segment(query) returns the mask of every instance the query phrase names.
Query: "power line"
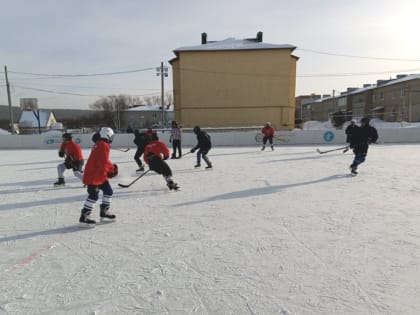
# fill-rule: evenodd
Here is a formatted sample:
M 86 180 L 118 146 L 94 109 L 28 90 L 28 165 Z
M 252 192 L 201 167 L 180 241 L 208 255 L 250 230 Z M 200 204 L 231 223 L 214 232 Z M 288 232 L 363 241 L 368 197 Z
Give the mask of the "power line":
M 93 89 L 97 89 L 116 90 L 120 90 L 127 89 L 127 87 L 116 87 L 100 86 L 80 85 L 75 85 L 59 84 L 42 82 L 34 82 L 36 83 L 32 83 L 32 85 L 39 85 L 43 86 L 47 85 L 50 87 L 61 87 L 68 88 Z M 161 89 L 155 88 L 132 88 L 133 91 L 158 91 Z M 12 80 L 15 82 L 21 80 L 17 79 L 19 80 Z
M 379 57 L 365 56 L 353 55 L 343 54 L 333 53 L 308 49 L 300 48 L 296 48 L 296 50 L 299 50 L 307 52 L 332 56 L 345 57 L 349 58 L 366 59 L 373 60 L 392 61 L 413 62 L 420 62 L 420 59 L 415 59 L 395 58 Z
M 339 73 L 311 74 L 305 74 L 297 75 L 297 77 L 337 77 L 356 76 L 373 75 L 382 74 L 399 73 L 420 71 L 420 69 L 407 69 L 403 70 L 393 70 L 385 71 L 369 72 L 365 72 L 345 73 Z
M 37 73 L 23 72 L 13 71 L 9 71 L 10 73 L 28 75 L 36 76 L 53 77 L 83 77 L 102 76 L 115 75 L 133 73 L 141 72 L 155 69 L 155 67 L 151 67 L 147 68 L 131 70 L 114 72 L 101 73 L 81 74 L 55 74 Z
M 35 88 L 26 86 L 14 85 L 13 86 L 13 87 L 27 90 L 31 90 L 41 92 L 53 94 L 59 94 L 75 96 L 92 97 L 107 97 L 104 95 L 87 94 L 73 93 L 69 92 L 57 91 L 42 89 Z M 133 96 L 138 97 L 154 95 L 161 93 L 159 92 L 153 92 L 155 93 L 137 94 L 131 94 L 128 96 Z
M 93 97 L 91 96 L 97 97 L 101 97 L 101 95 L 84 94 L 74 93 L 64 92 L 47 90 L 34 88 L 23 86 L 17 85 L 13 85 L 13 87 L 22 89 L 29 90 L 38 91 L 47 93 L 60 94 L 76 96 L 80 96 Z

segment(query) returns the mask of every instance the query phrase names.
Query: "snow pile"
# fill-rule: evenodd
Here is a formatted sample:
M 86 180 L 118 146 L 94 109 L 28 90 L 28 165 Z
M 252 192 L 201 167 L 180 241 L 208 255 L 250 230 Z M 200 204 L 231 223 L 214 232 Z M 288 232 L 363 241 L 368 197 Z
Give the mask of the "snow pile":
M 420 123 L 416 122 L 417 123 L 411 122 L 404 122 L 406 121 L 398 122 L 386 122 L 382 120 L 375 118 L 370 121 L 371 125 L 378 129 L 384 129 L 403 128 L 420 128 Z
M 403 121 L 401 122 L 386 122 L 382 120 L 377 118 L 370 119 L 370 125 L 371 125 L 378 129 L 382 129 L 405 128 L 420 128 L 420 122 L 413 123 Z M 325 122 L 317 121 L 306 121 L 303 125 L 303 130 L 326 130 L 335 129 L 335 128 L 330 121 L 323 121 Z M 350 123 L 350 121 L 346 121 L 340 129 L 345 129 Z M 359 120 L 355 124 L 360 125 Z
M 126 110 L 129 111 L 161 111 L 162 109 L 161 105 L 141 105 L 133 107 L 132 107 Z M 164 110 L 165 112 L 172 111 L 173 111 L 173 105 L 169 105 L 171 106 L 165 106 Z
M 10 135 L 11 133 L 5 130 L 0 128 L 0 135 Z
M 319 121 L 305 121 L 303 125 L 303 130 L 325 130 L 334 129 L 334 127 L 330 121 L 321 122 Z
M 62 135 L 63 132 L 59 130 L 56 130 L 52 129 L 50 130 L 45 132 L 42 134 L 53 135 Z

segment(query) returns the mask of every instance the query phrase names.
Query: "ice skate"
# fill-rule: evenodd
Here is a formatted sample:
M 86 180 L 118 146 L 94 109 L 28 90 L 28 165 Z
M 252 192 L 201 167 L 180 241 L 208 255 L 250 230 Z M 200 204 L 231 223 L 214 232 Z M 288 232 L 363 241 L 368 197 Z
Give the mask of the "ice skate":
M 139 173 L 144 171 L 144 166 L 140 166 L 139 169 L 136 170 L 136 173 Z
M 351 175 L 356 176 L 358 174 L 357 169 L 357 167 L 351 166 L 350 167 Z
M 265 146 L 264 145 L 261 149 L 261 151 L 264 151 L 265 150 Z
M 206 167 L 206 169 L 212 169 L 212 164 L 208 164 Z
M 86 212 L 83 212 L 83 209 L 80 217 L 79 222 L 82 225 L 80 226 L 85 226 L 89 227 L 90 226 L 94 226 L 96 223 L 96 221 L 91 219 L 90 216 L 91 212 L 90 211 Z
M 271 150 L 274 151 L 274 147 L 275 146 L 271 145 Z
M 173 181 L 174 180 L 169 180 L 167 183 L 168 188 L 171 190 L 178 190 L 179 188 L 178 184 Z
M 64 178 L 58 178 L 58 181 L 54 183 L 54 187 L 65 186 L 65 183 Z
M 108 218 L 111 221 L 115 221 L 116 219 L 116 215 L 111 213 L 110 211 L 110 207 L 107 205 L 101 205 L 100 208 L 100 222 L 107 221 Z
M 196 168 L 200 168 L 201 166 L 201 164 L 199 163 L 194 166 Z

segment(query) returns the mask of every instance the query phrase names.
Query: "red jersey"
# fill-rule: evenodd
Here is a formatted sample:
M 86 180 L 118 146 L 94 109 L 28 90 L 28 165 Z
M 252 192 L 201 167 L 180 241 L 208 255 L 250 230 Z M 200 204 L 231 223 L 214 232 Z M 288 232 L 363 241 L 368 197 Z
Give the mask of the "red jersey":
M 69 142 L 63 142 L 60 147 L 59 151 L 64 153 L 66 157 L 70 157 L 73 161 L 79 161 L 83 160 L 83 155 L 80 147 L 76 142 L 72 141 L 67 141 Z
M 274 135 L 274 128 L 271 126 L 266 126 L 264 127 L 263 127 L 261 131 L 264 136 L 267 137 L 273 137 Z
M 114 170 L 113 163 L 109 159 L 110 151 L 110 147 L 109 143 L 105 141 L 99 140 L 93 147 L 84 170 L 83 179 L 83 184 L 88 185 L 93 185 L 98 186 L 104 183 L 108 178 L 108 173 Z
M 155 155 L 161 158 L 161 159 L 166 158 L 168 158 L 170 154 L 169 150 L 166 145 L 166 144 L 160 141 L 156 140 L 157 141 L 152 141 L 146 145 L 144 153 L 144 160 L 147 164 L 149 163 L 148 159 L 148 155 L 151 154 Z

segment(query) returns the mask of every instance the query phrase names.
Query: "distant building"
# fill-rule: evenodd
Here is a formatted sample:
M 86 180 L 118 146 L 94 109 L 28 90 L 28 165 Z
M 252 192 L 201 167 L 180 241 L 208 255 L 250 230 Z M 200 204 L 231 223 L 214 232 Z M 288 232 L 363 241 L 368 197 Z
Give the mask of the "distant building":
M 323 96 L 313 93 L 309 95 L 301 95 L 296 97 L 295 100 L 295 118 L 296 124 L 301 124 L 302 120 L 303 122 L 302 104 L 309 103 L 316 100 L 320 99 Z
M 207 41 L 207 34 L 202 32 L 201 45 L 195 46 L 181 47 L 174 50 L 176 57 L 169 62 L 172 66 L 175 114 L 175 120 L 187 127 L 199 126 L 210 127 L 261 126 L 264 122 L 269 121 L 277 128 L 293 129 L 295 120 L 295 102 L 296 66 L 298 58 L 292 54 L 296 47 L 288 44 L 281 45 L 264 43 L 262 32 L 258 32 L 256 38 L 244 39 L 229 38 L 221 41 Z
M 19 121 L 19 129 L 21 134 L 33 134 L 40 133 L 48 131 L 52 129 L 53 125 L 57 123 L 56 119 L 52 111 L 48 110 L 44 110 L 40 110 L 30 111 L 22 111 Z
M 412 75 L 397 75 L 396 79 L 382 80 L 377 80 L 376 84 L 366 84 L 361 88 L 349 88 L 344 92 L 337 96 L 329 97 L 316 100 L 306 103 L 302 103 L 302 118 L 304 121 L 313 120 L 325 121 L 330 119 L 332 114 L 339 111 L 345 115 L 346 120 L 355 119 L 359 119 L 365 116 L 374 117 L 390 122 L 400 121 L 415 122 L 420 122 L 420 74 L 414 74 Z
M 139 129 L 152 127 L 157 128 L 161 128 L 162 122 L 162 112 L 165 126 L 168 127 L 171 125 L 171 121 L 174 120 L 174 116 L 173 105 L 169 105 L 165 107 L 163 113 L 161 105 L 137 105 L 125 110 L 120 112 L 121 118 L 121 128 L 124 129 L 130 128 L 135 129 Z

